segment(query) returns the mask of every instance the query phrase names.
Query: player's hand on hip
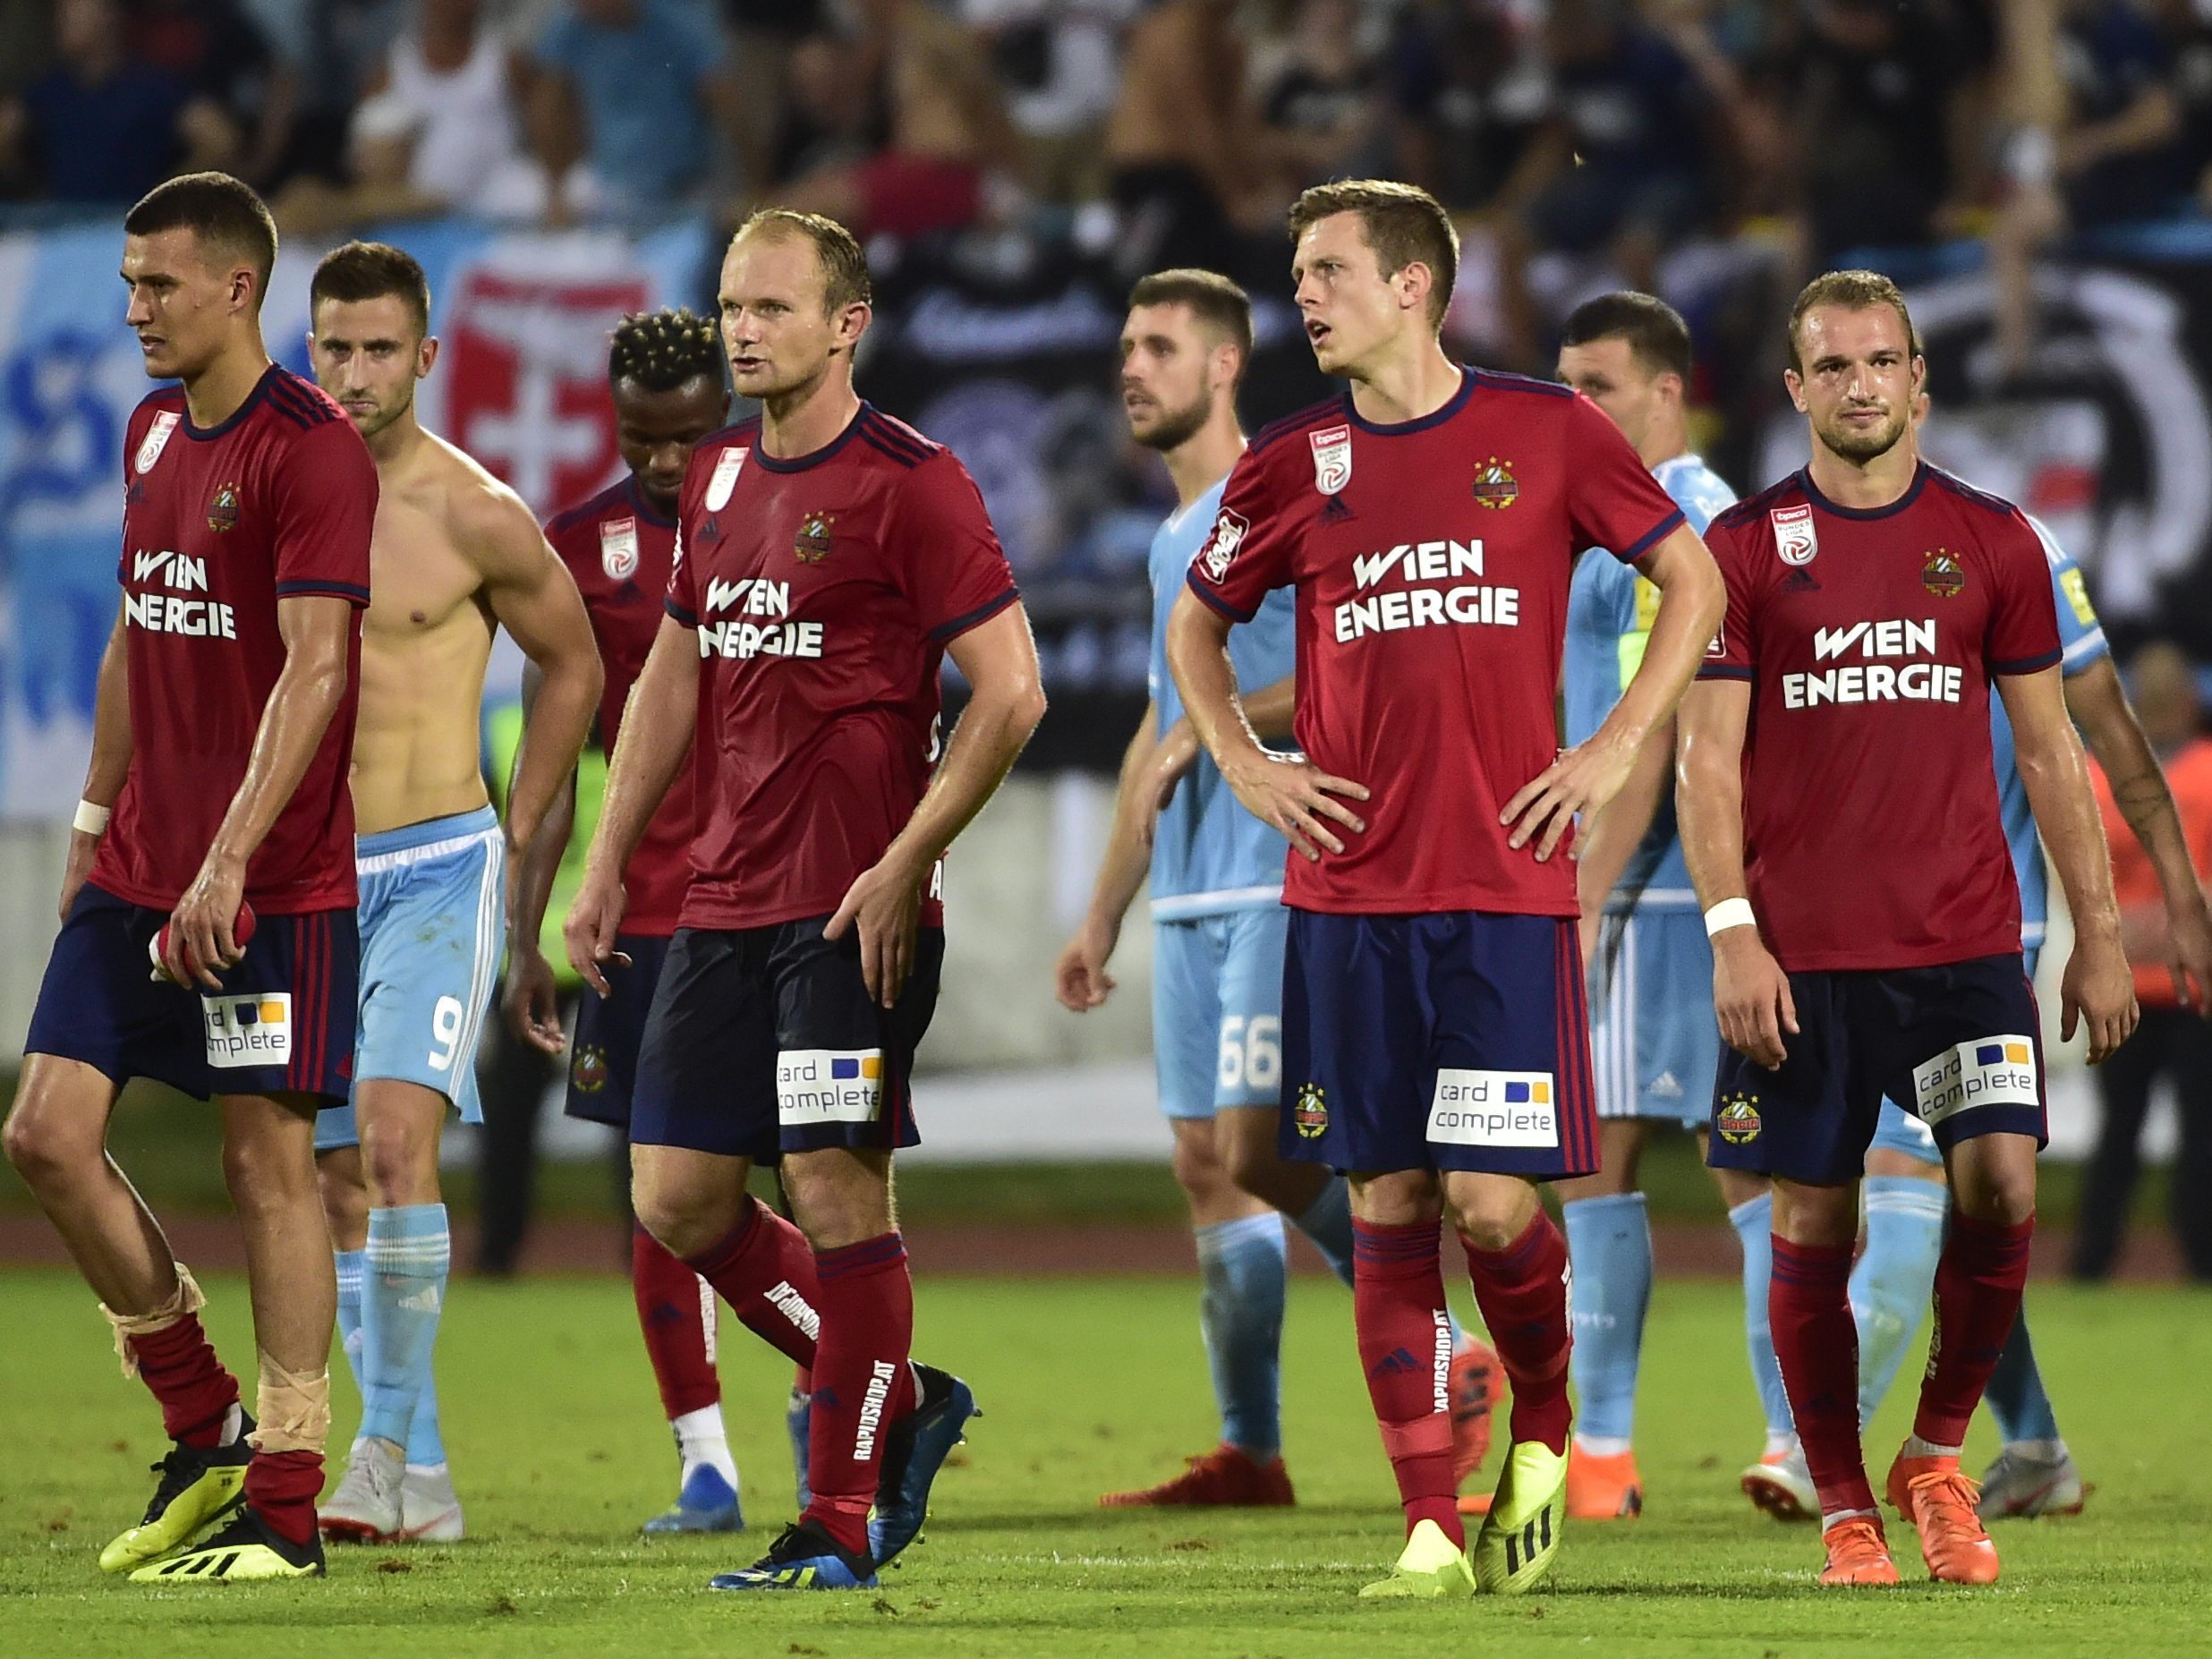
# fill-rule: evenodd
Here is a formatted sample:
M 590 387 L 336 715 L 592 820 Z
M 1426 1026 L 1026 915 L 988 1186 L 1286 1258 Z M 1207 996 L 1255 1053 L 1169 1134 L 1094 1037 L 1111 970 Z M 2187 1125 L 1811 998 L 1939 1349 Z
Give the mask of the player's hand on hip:
M 61 889 L 59 912 L 61 919 L 65 923 L 97 856 L 99 837 L 72 829 L 64 880 Z
M 511 1027 L 520 1041 L 545 1053 L 558 1054 L 566 1048 L 566 1034 L 560 1020 L 557 989 L 552 966 L 533 941 L 515 941 L 510 944 L 509 962 L 503 1003 Z
M 1534 841 L 1538 860 L 1547 860 L 1579 813 L 1594 812 L 1616 795 L 1629 776 L 1636 760 L 1636 748 L 1594 737 L 1587 742 L 1560 753 L 1552 764 L 1514 795 L 1501 814 L 1501 823 L 1513 829 L 1508 843 L 1516 849 Z
M 915 959 L 923 883 L 928 871 L 915 872 L 904 858 L 892 852 L 855 879 L 823 932 L 825 939 L 838 940 L 849 927 L 857 927 L 864 983 L 872 1000 L 886 1009 L 895 1006 Z
M 2167 960 L 2175 992 L 2184 1004 L 2201 1015 L 2212 1018 L 2212 913 L 2200 889 L 2188 895 L 2169 918 Z
M 1783 1038 L 1799 1032 L 1789 977 L 1765 946 L 1755 927 L 1742 926 L 1725 930 L 1714 937 L 1714 1004 L 1721 1034 L 1731 1047 L 1769 1070 L 1778 1070 L 1788 1055 Z
M 628 966 L 628 958 L 617 949 L 618 929 L 626 909 L 626 893 L 619 879 L 587 869 L 584 881 L 563 923 L 563 937 L 570 965 L 601 998 L 612 993 L 603 968 L 610 961 Z
M 2088 1063 L 2096 1066 L 2110 1056 L 2133 1032 L 2140 1018 L 2131 971 L 2114 930 L 2080 932 L 2062 979 L 2062 1040 L 2072 1040 L 2078 1025 L 2086 1025 L 2089 1046 Z
M 1059 1001 L 1071 1011 L 1081 1013 L 1102 1005 L 1118 983 L 1104 969 L 1118 941 L 1119 927 L 1103 917 L 1090 915 L 1059 956 L 1055 971 L 1055 985 Z
M 196 982 L 208 990 L 221 990 L 217 970 L 234 966 L 245 954 L 234 940 L 234 925 L 243 897 L 244 867 L 242 861 L 217 859 L 211 855 L 172 911 L 162 968 L 175 983 L 188 986 Z
M 1364 785 L 1323 772 L 1302 756 L 1255 750 L 1223 771 L 1235 795 L 1246 810 L 1286 836 L 1296 852 L 1316 863 L 1323 853 L 1342 853 L 1345 846 L 1331 825 L 1339 825 L 1358 833 L 1367 826 L 1345 801 L 1365 802 L 1371 795 Z

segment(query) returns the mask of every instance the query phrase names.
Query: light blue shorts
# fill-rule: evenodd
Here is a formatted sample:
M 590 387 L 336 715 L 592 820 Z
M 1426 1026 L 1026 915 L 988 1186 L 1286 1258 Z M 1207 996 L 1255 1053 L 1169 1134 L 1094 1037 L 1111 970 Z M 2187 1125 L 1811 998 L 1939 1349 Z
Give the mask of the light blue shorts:
M 1709 1119 L 1721 1045 L 1712 1004 L 1713 961 L 1701 915 L 1694 910 L 1655 910 L 1607 919 L 1599 950 L 1587 970 L 1592 1052 L 1597 1113 L 1601 1119 L 1653 1119 L 1701 1129 Z
M 1281 1096 L 1280 1016 L 1288 912 L 1278 905 L 1209 916 L 1155 923 L 1153 1022 L 1159 1100 L 1170 1119 L 1208 1119 L 1221 1107 L 1280 1106 Z
M 482 1121 L 474 1072 L 478 1043 L 499 969 L 504 932 L 504 838 L 493 808 L 430 821 L 356 839 L 361 945 L 358 1025 L 352 1073 L 355 1092 L 362 1079 L 397 1079 L 438 1091 L 460 1109 L 464 1122 Z M 316 1143 L 318 1152 L 358 1144 L 353 1102 L 319 1113 Z
M 1941 1164 L 1944 1159 L 1932 1130 L 1918 1117 L 1885 1097 L 1881 1104 L 1876 1133 L 1868 1149 L 1895 1152 L 1927 1164 Z M 2039 945 L 2024 949 L 2024 971 L 2032 983 L 2039 956 Z

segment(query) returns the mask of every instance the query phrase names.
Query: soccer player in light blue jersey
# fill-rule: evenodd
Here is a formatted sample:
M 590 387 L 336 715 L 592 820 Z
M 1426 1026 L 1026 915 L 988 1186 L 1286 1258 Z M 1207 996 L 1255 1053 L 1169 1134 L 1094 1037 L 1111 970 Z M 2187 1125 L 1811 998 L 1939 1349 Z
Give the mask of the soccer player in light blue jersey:
M 1583 830 L 1578 870 L 1603 1166 L 1598 1174 L 1559 1183 L 1573 1274 L 1571 1371 L 1580 1400 L 1569 1468 L 1569 1515 L 1598 1520 L 1638 1514 L 1643 1499 L 1631 1442 L 1634 1397 L 1653 1274 L 1652 1246 L 1638 1163 L 1651 1131 L 1667 1124 L 1701 1134 L 1708 1119 L 1720 1042 L 1710 1003 L 1711 953 L 1674 827 L 1671 779 L 1672 724 L 1653 733 L 1627 786 Z M 1568 319 L 1557 375 L 1595 402 L 1614 421 L 1698 533 L 1736 497 L 1689 447 L 1684 402 L 1692 367 L 1690 334 L 1679 314 L 1655 297 L 1625 291 L 1591 299 Z M 1658 598 L 1651 584 L 1617 559 L 1584 556 L 1570 587 L 1563 676 L 1567 744 L 1582 743 L 1603 723 L 1640 662 Z M 1757 1276 L 1761 1293 L 1747 1299 L 1747 1340 L 1775 1453 L 1791 1447 L 1791 1417 L 1765 1315 L 1770 1203 L 1761 1177 L 1713 1170 L 1745 1249 L 1747 1288 Z
M 2212 1007 L 2212 922 L 2170 791 L 2125 694 L 2081 572 L 2046 524 L 2029 516 L 2049 564 L 2063 653 L 2063 690 L 2069 711 L 2160 876 L 2182 994 L 2201 1014 Z M 1941 1249 L 1947 1202 L 1943 1165 L 1932 1134 L 1918 1118 L 1885 1099 L 1867 1161 L 1864 1187 L 1866 1244 L 1850 1280 L 1850 1298 L 1859 1335 L 1861 1426 L 1871 1419 L 1893 1382 L 1927 1311 Z M 2023 1311 L 2005 1344 L 1984 1396 L 2001 1434 L 2003 1450 L 1984 1475 L 1978 1510 L 1983 1520 L 2079 1511 L 2086 1489 L 2060 1432 L 2036 1361 Z M 1991 700 L 1992 735 L 2002 818 L 2020 889 L 2025 966 L 2032 979 L 2048 918 L 2048 874 L 2016 758 L 2012 727 L 2001 702 Z M 1783 1519 L 1810 1518 L 1811 1483 L 1794 1444 L 1787 1456 L 1746 1470 L 1743 1488 L 1761 1508 Z M 1913 415 L 1924 421 L 1929 400 L 1922 394 Z
M 1202 1279 L 1201 1326 L 1222 1423 L 1221 1444 L 1159 1486 L 1102 1497 L 1105 1506 L 1290 1504 L 1294 1493 L 1280 1454 L 1279 1352 L 1286 1296 L 1286 1216 L 1314 1244 L 1341 1280 L 1352 1280 L 1351 1222 L 1345 1178 L 1319 1165 L 1285 1162 L 1275 1151 L 1281 1096 L 1280 1011 L 1286 915 L 1280 903 L 1287 841 L 1241 807 L 1190 730 L 1164 660 L 1164 625 L 1192 562 L 1213 530 L 1228 472 L 1246 447 L 1234 398 L 1253 344 L 1249 299 L 1234 282 L 1208 271 L 1183 269 L 1153 274 L 1136 284 L 1121 342 L 1121 389 L 1133 438 L 1163 455 L 1179 500 L 1153 540 L 1149 573 L 1154 596 L 1149 705 L 1123 759 L 1113 825 L 1087 916 L 1055 969 L 1059 1000 L 1076 1013 L 1101 1006 L 1116 985 L 1106 970 L 1127 913 L 1149 874 L 1154 934 L 1153 1027 L 1160 1101 L 1174 1131 L 1173 1170 L 1191 1206 Z M 1274 593 L 1229 647 L 1256 735 L 1280 744 L 1291 733 L 1294 648 L 1292 594 Z M 1495 1357 L 1482 1343 L 1463 1342 L 1451 1372 L 1456 1460 L 1463 1478 L 1485 1447 Z

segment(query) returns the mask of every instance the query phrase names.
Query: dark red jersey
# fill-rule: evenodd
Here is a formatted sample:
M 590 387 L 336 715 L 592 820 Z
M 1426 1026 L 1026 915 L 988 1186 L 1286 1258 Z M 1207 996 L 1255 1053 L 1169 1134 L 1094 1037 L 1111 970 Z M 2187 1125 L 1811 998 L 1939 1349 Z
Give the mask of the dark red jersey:
M 348 782 L 359 689 L 360 611 L 370 600 L 370 546 L 379 490 L 375 464 L 342 409 L 311 383 L 272 365 L 235 414 L 211 430 L 192 425 L 181 387 L 150 394 L 128 421 L 123 456 L 126 492 L 121 564 L 132 737 L 129 774 L 90 874 L 95 882 L 134 904 L 167 910 L 192 881 L 243 778 L 268 698 L 286 659 L 277 621 L 280 600 L 297 595 L 336 595 L 355 605 L 346 689 L 305 774 L 248 866 L 244 896 L 263 915 L 302 914 L 354 906 L 354 817 Z
M 676 522 L 654 512 L 631 481 L 626 479 L 553 519 L 547 536 L 580 588 L 606 674 L 599 721 L 599 740 L 610 757 L 616 745 L 626 700 L 662 622 L 676 537 Z M 664 938 L 675 932 L 687 883 L 695 823 L 693 773 L 688 761 L 654 815 L 624 872 L 627 903 L 622 932 Z
M 1510 798 L 1553 761 L 1559 740 L 1555 710 L 1572 557 L 1585 548 L 1605 547 L 1632 563 L 1682 523 L 1683 516 L 1606 415 L 1567 387 L 1468 369 L 1458 394 L 1432 415 L 1392 426 L 1363 421 L 1348 393 L 1261 432 L 1229 476 L 1217 527 L 1187 578 L 1199 597 L 1238 621 L 1249 619 L 1268 590 L 1295 584 L 1297 599 L 1297 739 L 1317 768 L 1367 786 L 1373 797 L 1356 808 L 1368 828 L 1343 834 L 1344 854 L 1288 860 L 1284 902 L 1302 909 L 1357 915 L 1477 911 L 1570 916 L 1577 914 L 1574 869 L 1562 844 L 1548 863 L 1510 847 L 1499 816 Z
M 681 538 L 666 609 L 696 634 L 702 662 L 695 756 L 701 820 L 683 925 L 738 930 L 833 912 L 854 880 L 880 858 L 916 807 L 941 748 L 940 671 L 945 644 L 1017 602 L 1013 579 L 973 480 L 949 451 L 866 405 L 832 442 L 806 456 L 777 460 L 761 452 L 757 419 L 713 436 L 693 452 L 682 496 Z M 924 923 L 941 920 L 933 881 Z
M 1802 472 L 1720 515 L 1707 536 L 1728 587 L 1728 611 L 1700 676 L 1751 681 L 1752 700 L 1743 759 L 1746 862 L 1750 897 L 1775 957 L 1790 971 L 1913 968 L 2020 950 L 2020 898 L 1999 808 L 1989 714 L 1992 676 L 2050 668 L 2061 657 L 2048 559 L 2035 531 L 2019 509 L 1923 463 L 1903 497 L 1887 508 L 1850 509 L 1829 502 Z

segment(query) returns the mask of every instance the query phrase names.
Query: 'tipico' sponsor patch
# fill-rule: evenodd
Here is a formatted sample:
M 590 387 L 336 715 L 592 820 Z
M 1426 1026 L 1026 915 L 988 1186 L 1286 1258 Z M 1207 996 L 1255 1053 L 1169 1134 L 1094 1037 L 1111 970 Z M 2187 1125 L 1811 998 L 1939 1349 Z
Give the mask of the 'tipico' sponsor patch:
M 860 1051 L 782 1051 L 778 1057 L 777 1085 L 779 1123 L 787 1128 L 829 1123 L 866 1123 L 875 1120 L 882 1101 L 884 1065 L 881 1049 Z
M 1431 1143 L 1507 1147 L 1555 1147 L 1560 1145 L 1554 1077 L 1551 1073 L 1442 1068 L 1438 1069 L 1426 1136 Z
M 2007 1034 L 1972 1039 L 1943 1051 L 1913 1071 L 1918 1117 L 1931 1127 L 1960 1111 L 1987 1106 L 2038 1107 L 2041 1103 L 2040 1081 L 2034 1044 L 2029 1035 Z
M 292 1056 L 293 1033 L 291 992 L 270 992 L 242 995 L 202 996 L 206 1059 L 212 1068 L 229 1068 L 289 1066 Z

